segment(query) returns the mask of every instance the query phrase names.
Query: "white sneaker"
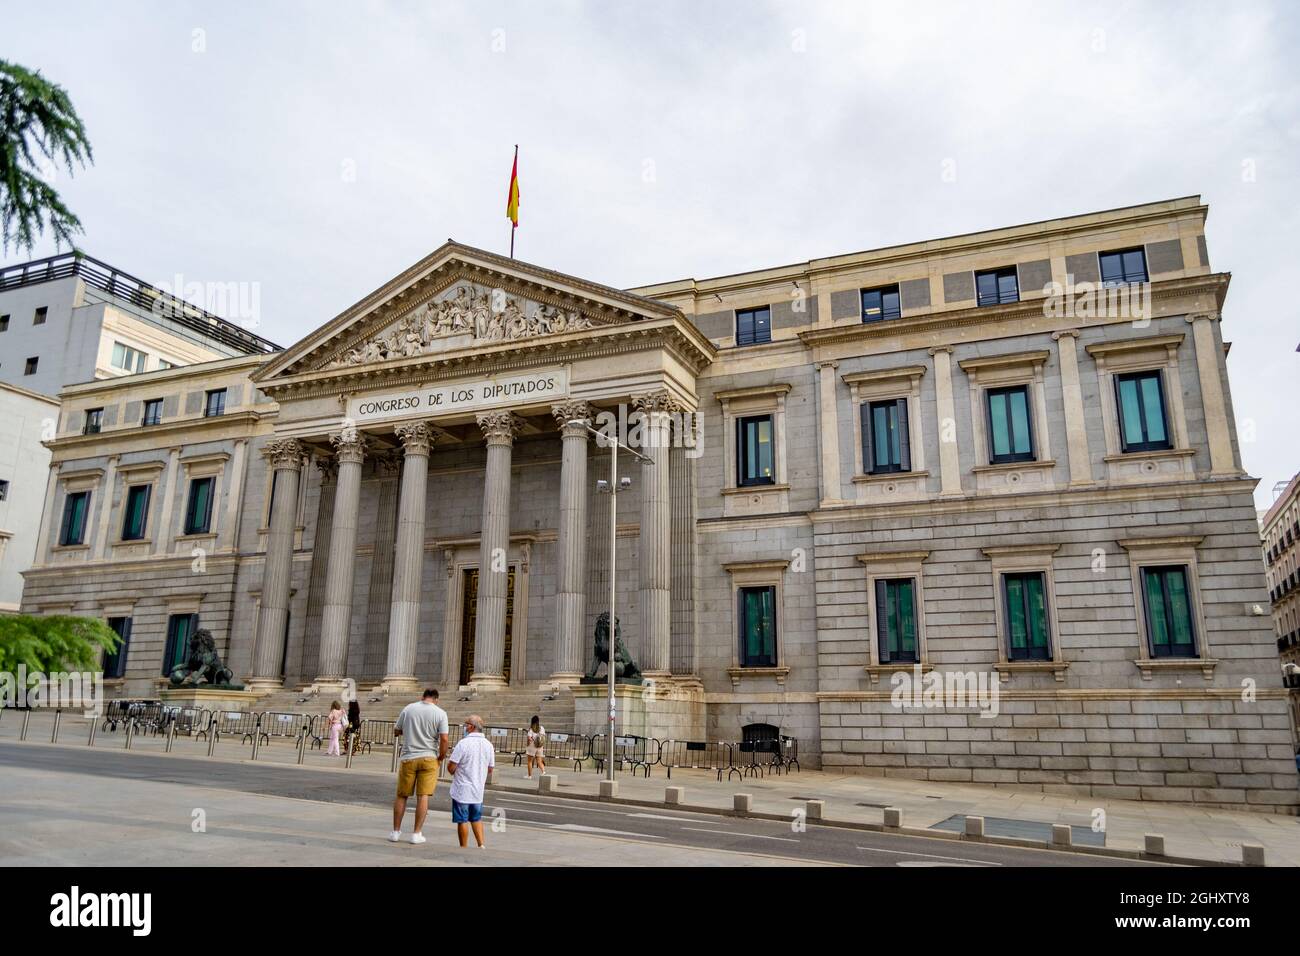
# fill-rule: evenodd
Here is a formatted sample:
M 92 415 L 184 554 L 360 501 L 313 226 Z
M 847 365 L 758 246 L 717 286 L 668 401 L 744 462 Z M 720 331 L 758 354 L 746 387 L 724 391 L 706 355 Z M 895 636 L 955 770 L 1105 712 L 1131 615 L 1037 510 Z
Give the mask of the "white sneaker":
M 411 837 L 411 843 L 417 845 L 425 843 L 427 839 L 419 832 L 414 832 Z
M 388 837 L 389 841 L 395 843 L 400 841 L 401 835 L 401 830 L 393 830 Z

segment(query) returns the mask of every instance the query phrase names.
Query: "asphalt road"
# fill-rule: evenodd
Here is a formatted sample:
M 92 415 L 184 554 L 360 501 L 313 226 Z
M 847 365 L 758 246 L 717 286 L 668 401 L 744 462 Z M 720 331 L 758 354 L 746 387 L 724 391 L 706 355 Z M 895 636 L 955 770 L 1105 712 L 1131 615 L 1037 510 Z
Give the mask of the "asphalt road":
M 626 840 L 665 850 L 676 847 L 730 851 L 798 862 L 878 866 L 1147 866 L 1142 862 L 1071 853 L 961 842 L 812 825 L 796 833 L 790 823 L 740 818 L 672 809 L 646 808 L 498 790 L 489 792 L 484 814 L 504 814 L 511 826 L 587 838 Z M 326 772 L 266 764 L 247 764 L 182 757 L 0 742 L 0 768 L 11 767 L 104 780 L 107 787 L 112 779 L 168 783 L 274 797 L 373 808 L 379 821 L 384 821 L 393 797 L 393 778 L 374 774 Z M 430 802 L 430 814 L 450 812 L 446 786 L 442 784 Z

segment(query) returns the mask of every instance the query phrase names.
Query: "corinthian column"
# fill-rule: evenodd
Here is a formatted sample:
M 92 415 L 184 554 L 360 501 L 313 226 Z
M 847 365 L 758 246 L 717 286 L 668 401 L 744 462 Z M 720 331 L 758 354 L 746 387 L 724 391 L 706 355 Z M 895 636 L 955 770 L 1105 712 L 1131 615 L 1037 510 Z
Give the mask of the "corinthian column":
M 269 441 L 262 449 L 274 472 L 274 494 L 267 537 L 261 598 L 252 674 L 248 683 L 251 689 L 269 689 L 282 685 L 286 630 L 290 601 L 294 536 L 304 449 L 295 438 Z
M 671 494 L 669 456 L 672 414 L 680 410 L 680 405 L 665 390 L 635 397 L 634 404 L 644 417 L 641 422 L 641 451 L 649 460 L 642 467 L 639 563 L 640 589 L 640 668 L 649 677 L 666 677 L 670 670 L 671 628 Z
M 361 475 L 365 452 L 365 439 L 353 428 L 330 438 L 335 450 L 338 469 L 329 545 L 317 682 L 340 682 L 346 675 L 351 616 Z
M 562 439 L 562 456 L 560 486 L 560 511 L 558 537 L 558 567 L 554 669 L 551 680 L 555 682 L 577 683 L 584 672 L 586 593 L 587 457 L 588 427 L 591 421 L 591 408 L 586 402 L 574 401 L 554 405 L 552 412 L 560 426 Z
M 400 487 L 389 624 L 389 637 L 384 685 L 390 690 L 406 691 L 417 687 L 414 673 L 418 631 L 424 549 L 427 473 L 433 439 L 431 427 L 423 422 L 413 422 L 398 427 L 396 433 L 403 445 L 403 462 Z
M 519 422 L 510 411 L 482 413 L 476 417 L 487 443 L 487 457 L 483 501 L 474 661 L 471 683 L 487 689 L 505 686 L 504 665 L 505 632 L 508 597 L 511 463 L 513 440 Z

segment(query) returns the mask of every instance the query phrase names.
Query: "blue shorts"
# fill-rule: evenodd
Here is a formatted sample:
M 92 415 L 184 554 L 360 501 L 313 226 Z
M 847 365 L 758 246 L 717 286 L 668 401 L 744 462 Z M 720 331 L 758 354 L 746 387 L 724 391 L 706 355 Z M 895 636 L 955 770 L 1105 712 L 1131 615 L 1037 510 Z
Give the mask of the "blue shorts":
M 451 814 L 453 822 L 459 824 L 480 822 L 482 815 L 482 804 L 467 804 L 451 800 Z

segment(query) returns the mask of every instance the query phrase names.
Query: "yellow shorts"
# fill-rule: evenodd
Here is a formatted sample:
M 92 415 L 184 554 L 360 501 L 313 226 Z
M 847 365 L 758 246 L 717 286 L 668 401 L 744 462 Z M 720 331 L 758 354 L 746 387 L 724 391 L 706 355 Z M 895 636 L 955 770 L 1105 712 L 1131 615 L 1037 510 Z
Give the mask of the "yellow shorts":
M 397 788 L 397 796 L 403 798 L 409 797 L 413 794 L 420 796 L 428 796 L 434 794 L 439 774 L 439 760 L 433 756 L 403 760 L 399 764 Z

